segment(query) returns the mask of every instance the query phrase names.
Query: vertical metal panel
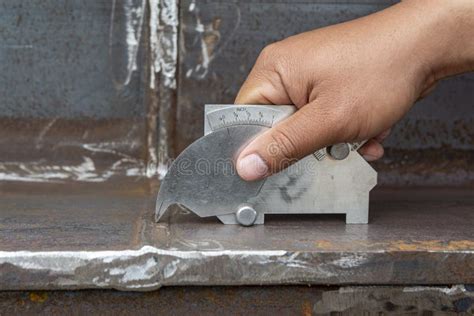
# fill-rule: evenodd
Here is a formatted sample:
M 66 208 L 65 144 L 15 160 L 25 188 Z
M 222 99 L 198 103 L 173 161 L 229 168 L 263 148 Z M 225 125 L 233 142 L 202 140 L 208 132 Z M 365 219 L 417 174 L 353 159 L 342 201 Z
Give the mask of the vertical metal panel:
M 90 181 L 104 181 L 116 173 L 138 175 L 144 172 L 146 156 L 146 125 L 147 107 L 144 96 L 148 92 L 146 58 L 148 41 L 143 38 L 147 0 L 81 1 L 51 0 L 41 1 L 23 0 L 19 1 L 0 1 L 0 134 L 0 178 L 4 180 L 40 181 L 61 181 L 67 179 Z
M 36 1 L 22 0 L 24 1 L 0 1 L 0 72 L 1 116 L 16 117 L 69 117 L 116 118 L 143 117 L 145 113 L 145 106 L 143 102 L 143 88 L 141 76 L 143 65 L 143 49 L 139 47 L 143 20 L 143 1 L 68 1 L 58 0 Z

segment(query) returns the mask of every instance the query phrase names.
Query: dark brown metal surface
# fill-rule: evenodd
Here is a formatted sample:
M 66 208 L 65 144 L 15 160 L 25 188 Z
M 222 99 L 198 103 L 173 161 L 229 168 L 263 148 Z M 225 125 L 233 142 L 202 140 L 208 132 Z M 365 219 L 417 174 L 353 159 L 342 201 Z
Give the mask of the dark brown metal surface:
M 110 287 L 122 289 L 152 289 L 165 285 L 220 285 L 293 283 L 320 284 L 440 284 L 474 283 L 474 232 L 472 225 L 474 218 L 474 194 L 472 189 L 422 189 L 384 189 L 373 192 L 369 225 L 346 225 L 343 217 L 314 215 L 304 216 L 269 216 L 265 225 L 248 228 L 234 225 L 222 225 L 216 218 L 200 218 L 184 210 L 176 209 L 167 216 L 167 223 L 153 223 L 153 211 L 158 183 L 144 179 L 114 178 L 115 180 L 101 183 L 81 183 L 39 184 L 1 182 L 0 187 L 0 289 L 71 288 L 85 288 Z
M 251 249 L 255 250 L 278 249 L 287 249 L 292 251 L 377 253 L 386 252 L 426 252 L 437 251 L 444 253 L 470 251 L 474 250 L 474 230 L 472 226 L 474 218 L 474 193 L 472 189 L 443 189 L 423 188 L 395 189 L 386 188 L 375 190 L 371 196 L 369 225 L 344 225 L 344 216 L 334 215 L 267 215 L 265 226 L 248 228 L 222 225 L 214 218 L 201 219 L 190 213 L 175 213 L 169 220 L 171 246 L 187 249 Z M 201 229 L 197 230 L 195 225 L 200 225 Z M 205 247 L 206 241 L 214 241 L 209 243 Z
M 12 251 L 25 250 L 39 251 L 70 250 L 102 250 L 135 249 L 144 243 L 140 238 L 145 220 L 154 206 L 149 180 L 137 178 L 131 180 L 127 178 L 114 178 L 113 181 L 98 183 L 82 183 L 78 182 L 64 183 L 28 183 L 0 182 L 0 250 Z
M 362 287 L 341 288 L 295 286 L 281 287 L 192 287 L 185 288 L 171 287 L 148 293 L 139 293 L 103 291 L 53 292 L 18 292 L 0 293 L 0 315 L 128 315 L 243 315 L 300 315 L 304 316 L 315 315 L 396 315 L 469 315 L 474 313 L 474 292 L 462 286 L 446 287 Z

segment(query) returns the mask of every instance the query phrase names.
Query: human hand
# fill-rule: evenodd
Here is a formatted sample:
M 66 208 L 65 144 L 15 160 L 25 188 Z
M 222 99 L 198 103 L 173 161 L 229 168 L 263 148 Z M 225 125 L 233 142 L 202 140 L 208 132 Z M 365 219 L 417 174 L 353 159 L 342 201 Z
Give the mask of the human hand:
M 262 51 L 246 81 L 241 88 L 235 101 L 236 104 L 294 104 L 299 110 L 293 115 L 256 138 L 240 153 L 237 162 L 237 171 L 242 178 L 250 181 L 259 179 L 279 171 L 289 164 L 310 154 L 321 148 L 337 143 L 370 139 L 359 151 L 368 160 L 374 160 L 383 156 L 383 148 L 380 143 L 393 125 L 407 113 L 416 100 L 427 94 L 434 86 L 437 81 L 447 76 L 473 69 L 474 61 L 474 39 L 472 30 L 474 26 L 474 1 L 413 0 L 403 2 L 377 13 L 355 20 L 296 35 L 268 46 Z

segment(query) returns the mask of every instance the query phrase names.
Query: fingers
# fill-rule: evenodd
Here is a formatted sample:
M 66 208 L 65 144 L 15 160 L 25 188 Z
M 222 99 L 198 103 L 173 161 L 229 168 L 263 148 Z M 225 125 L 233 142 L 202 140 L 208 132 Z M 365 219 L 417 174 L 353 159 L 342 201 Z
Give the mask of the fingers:
M 344 140 L 344 135 L 339 132 L 344 128 L 344 124 L 339 124 L 334 115 L 315 105 L 308 105 L 303 107 L 293 115 L 256 138 L 239 154 L 236 165 L 238 174 L 245 180 L 252 181 L 260 179 L 286 168 L 295 162 L 319 149 Z M 381 142 L 390 134 L 390 128 L 374 138 L 369 140 L 359 151 L 367 161 L 373 161 L 381 158 L 385 152 Z
M 281 83 L 276 81 L 263 80 L 263 75 L 259 75 L 252 72 L 244 83 L 239 92 L 234 103 L 237 104 L 291 104 L 291 101 L 287 94 L 285 89 Z M 273 75 L 268 74 L 264 77 L 269 77 Z
M 420 97 L 419 96 L 418 101 L 424 98 L 430 94 L 432 92 L 433 92 L 437 85 L 437 82 L 434 82 L 431 84 L 422 91 Z
M 384 148 L 383 147 L 377 140 L 373 139 L 370 139 L 360 150 L 359 148 L 359 153 L 363 156 L 365 160 L 369 161 L 374 161 L 379 159 L 383 156 L 384 152 Z
M 238 94 L 234 103 L 243 105 L 248 104 L 273 104 L 265 95 L 272 95 L 272 87 L 268 86 L 264 88 L 257 89 L 256 87 L 258 83 L 255 79 L 249 77 L 241 88 Z
M 293 104 L 282 81 L 281 77 L 275 68 L 275 64 L 278 60 L 275 55 L 279 50 L 275 50 L 275 44 L 271 44 L 263 49 L 247 79 L 241 87 L 234 104 Z
M 328 114 L 321 110 L 316 106 L 307 105 L 303 107 L 291 116 L 256 138 L 239 154 L 236 165 L 238 174 L 245 180 L 250 181 L 257 180 L 279 171 L 287 167 L 298 160 L 312 153 L 316 150 L 338 141 L 338 134 L 336 128 Z
M 374 161 L 379 159 L 383 157 L 384 153 L 384 149 L 381 143 L 382 143 L 385 138 L 390 134 L 391 130 L 392 129 L 388 129 L 378 135 L 374 138 L 368 141 L 359 149 L 359 153 L 368 161 Z
M 390 128 L 386 130 L 381 133 L 375 137 L 375 140 L 379 142 L 380 143 L 381 143 L 389 136 L 391 132 L 391 128 Z

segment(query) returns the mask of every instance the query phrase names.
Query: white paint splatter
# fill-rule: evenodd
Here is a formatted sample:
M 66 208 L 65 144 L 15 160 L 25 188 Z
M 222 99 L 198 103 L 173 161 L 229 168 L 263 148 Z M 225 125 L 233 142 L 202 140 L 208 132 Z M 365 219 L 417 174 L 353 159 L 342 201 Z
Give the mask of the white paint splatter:
M 126 0 L 118 2 L 123 5 L 123 9 L 125 13 L 125 24 L 126 30 L 125 39 L 127 46 L 127 56 L 126 75 L 122 82 L 115 80 L 115 83 L 121 88 L 129 84 L 132 75 L 137 69 L 137 59 L 141 36 L 146 2 L 145 0 Z M 109 49 L 112 49 L 113 45 L 113 39 L 116 10 L 116 0 L 114 0 L 112 5 L 111 24 L 110 28 Z
M 368 259 L 366 255 L 362 254 L 349 254 L 351 255 L 344 256 L 332 262 L 332 264 L 333 264 L 342 268 L 348 269 L 351 268 L 355 268 L 364 264 L 368 261 Z
M 144 246 L 137 250 L 96 251 L 0 251 L 0 264 L 9 263 L 24 268 L 33 267 L 33 269 L 71 272 L 82 265 L 83 261 L 100 260 L 104 263 L 111 263 L 117 260 L 120 261 L 128 260 L 146 255 L 166 256 L 175 257 L 181 259 L 194 259 L 210 257 L 229 256 L 231 257 L 236 256 L 242 257 L 249 256 L 283 256 L 288 253 L 283 250 L 245 250 L 193 251 L 186 251 L 162 249 L 151 246 Z M 61 270 L 56 270 L 57 266 Z M 60 264 L 56 261 L 62 261 Z
M 195 29 L 200 35 L 201 57 L 201 62 L 197 64 L 194 68 L 187 71 L 186 75 L 189 79 L 194 73 L 197 79 L 203 79 L 207 75 L 210 62 L 214 59 L 215 54 L 210 54 L 207 43 L 205 42 L 205 38 L 204 34 L 207 32 L 211 32 L 213 31 L 211 26 L 205 26 L 201 21 L 200 17 L 197 11 L 195 15 L 196 23 Z M 219 35 L 219 33 L 216 34 Z
M 438 291 L 444 293 L 448 295 L 452 295 L 465 292 L 466 290 L 464 286 L 465 285 L 456 285 L 450 288 L 446 287 L 433 287 L 423 286 L 407 287 L 403 288 L 403 292 L 417 292 L 434 291 Z
M 149 258 L 144 264 L 137 264 L 129 265 L 123 268 L 113 268 L 109 270 L 109 275 L 121 275 L 122 279 L 120 280 L 125 283 L 132 281 L 137 281 L 149 278 L 153 273 L 153 268 L 156 267 L 156 263 L 153 258 Z
M 57 117 L 53 119 L 42 129 L 37 138 L 36 141 L 35 145 L 36 149 L 41 149 L 43 145 L 43 141 L 44 137 L 51 128 L 56 122 L 58 119 L 58 117 Z
M 180 260 L 174 260 L 172 261 L 164 267 L 163 272 L 163 277 L 165 278 L 169 278 L 173 276 L 176 272 L 178 268 L 178 264 L 180 263 Z
M 0 47 L 6 48 L 9 49 L 32 49 L 34 46 L 30 44 L 8 44 L 4 45 L 0 45 Z
M 129 158 L 122 158 L 114 162 L 110 167 L 100 170 L 96 166 L 94 162 L 90 157 L 84 156 L 83 161 L 76 165 L 45 165 L 38 162 L 25 163 L 15 162 L 8 162 L 0 163 L 0 181 L 42 182 L 62 182 L 69 180 L 87 182 L 103 182 L 115 175 L 122 174 L 133 177 L 146 175 L 144 163 L 138 160 Z
M 224 250 L 224 246 L 219 242 L 216 240 L 210 239 L 197 241 L 176 237 L 173 241 L 180 244 L 190 249 L 212 250 Z M 188 214 L 191 213 L 187 210 L 180 208 L 179 211 L 183 214 Z
M 155 289 L 159 288 L 161 284 L 158 282 L 154 282 L 145 284 L 140 284 L 132 285 L 134 284 L 127 285 L 126 289 L 138 289 L 142 290 L 151 289 Z
M 150 88 L 153 89 L 155 88 L 155 78 L 157 72 L 158 74 L 161 70 L 160 54 L 159 37 L 158 29 L 159 25 L 159 10 L 160 12 L 159 1 L 161 0 L 149 0 L 150 14 L 150 39 L 151 59 L 152 59 L 150 75 Z
M 189 7 L 189 11 L 194 13 L 195 17 L 195 31 L 199 33 L 200 41 L 200 47 L 201 51 L 200 58 L 196 65 L 192 68 L 187 70 L 185 75 L 188 78 L 192 77 L 199 80 L 205 78 L 209 71 L 209 67 L 211 63 L 222 49 L 223 49 L 232 38 L 239 26 L 241 19 L 241 15 L 239 7 L 235 5 L 233 7 L 233 12 L 235 12 L 235 20 L 233 29 L 228 34 L 227 32 L 224 40 L 221 39 L 221 35 L 219 29 L 212 23 L 204 24 L 201 19 L 199 14 L 199 10 L 196 5 L 194 0 Z M 208 36 L 214 37 L 215 39 L 211 41 L 207 41 Z
M 177 0 L 149 0 L 150 12 L 150 44 L 152 61 L 150 75 L 150 86 L 153 90 L 155 87 L 156 74 L 161 74 L 161 78 L 164 86 L 172 89 L 176 88 L 177 43 L 178 21 Z
M 136 141 L 132 142 L 110 142 L 90 143 L 86 143 L 78 144 L 78 145 L 87 150 L 92 152 L 107 153 L 132 160 L 136 160 L 130 156 L 124 153 L 120 152 L 115 149 L 116 148 L 127 146 L 128 148 L 132 148 L 136 146 Z M 124 138 L 128 138 L 127 136 Z
M 168 167 L 167 165 L 163 163 L 159 163 L 158 167 L 156 171 L 158 175 L 159 179 L 159 180 L 163 180 L 165 177 L 168 171 Z
M 164 281 L 175 276 L 178 270 L 189 266 L 187 260 L 204 260 L 208 258 L 224 256 L 232 259 L 252 257 L 256 262 L 262 258 L 286 256 L 286 251 L 277 250 L 273 251 L 234 250 L 214 251 L 190 251 L 166 250 L 149 246 L 145 246 L 138 250 L 102 251 L 41 251 L 37 252 L 27 251 L 0 251 L 0 265 L 7 264 L 29 271 L 49 271 L 50 275 L 60 276 L 54 284 L 58 288 L 62 286 L 69 287 L 73 286 L 118 287 L 126 289 L 147 289 L 158 288 Z M 168 260 L 174 258 L 168 263 L 161 265 L 161 260 Z M 200 277 L 195 279 L 199 281 Z

